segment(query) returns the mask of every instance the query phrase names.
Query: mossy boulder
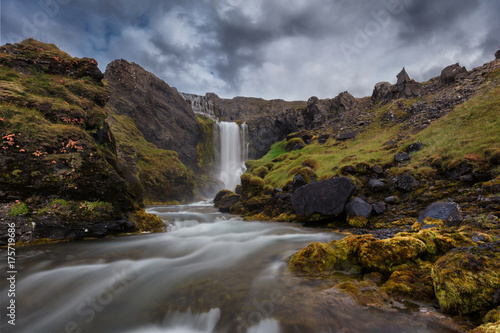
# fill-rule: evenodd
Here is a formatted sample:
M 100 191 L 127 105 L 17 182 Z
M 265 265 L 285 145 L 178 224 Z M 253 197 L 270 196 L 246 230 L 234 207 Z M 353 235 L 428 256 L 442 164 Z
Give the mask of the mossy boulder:
M 395 237 L 389 239 L 379 240 L 367 243 L 363 245 L 359 252 L 359 260 L 362 265 L 370 271 L 377 271 L 383 273 L 391 273 L 400 265 L 410 262 L 416 259 L 426 251 L 426 245 L 420 240 L 410 237 Z
M 302 138 L 290 138 L 285 145 L 285 150 L 288 152 L 295 150 L 299 150 L 305 147 L 306 145 Z
M 262 178 L 263 178 L 269 173 L 269 169 L 268 168 L 264 166 L 260 166 L 252 170 L 252 175 Z
M 242 198 L 247 199 L 254 196 L 258 196 L 263 194 L 265 185 L 263 180 L 259 177 L 253 175 L 249 173 L 245 173 L 240 176 L 242 188 Z
M 436 262 L 432 270 L 432 276 L 434 283 L 435 293 L 443 310 L 450 313 L 465 314 L 469 314 L 490 309 L 500 304 L 500 241 L 492 243 L 488 243 L 473 247 L 463 247 L 454 249 L 450 251 Z
M 318 242 L 312 243 L 307 247 L 299 251 L 292 256 L 289 262 L 289 269 L 293 272 L 311 275 L 329 275 L 336 271 L 343 271 L 350 274 L 360 274 L 362 269 L 357 256 L 358 251 L 364 244 L 375 240 L 372 235 L 363 235 L 361 236 L 349 236 L 339 241 L 335 240 L 327 244 Z
M 409 270 L 398 270 L 393 272 L 382 288 L 386 292 L 393 297 L 401 299 L 413 299 L 425 301 L 430 301 L 434 299 L 433 281 L 429 270 L 424 270 L 413 269 Z

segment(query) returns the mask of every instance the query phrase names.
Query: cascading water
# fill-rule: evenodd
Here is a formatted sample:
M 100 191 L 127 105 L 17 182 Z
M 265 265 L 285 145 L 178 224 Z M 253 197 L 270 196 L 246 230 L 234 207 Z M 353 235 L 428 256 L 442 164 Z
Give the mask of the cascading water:
M 218 160 L 219 174 L 218 179 L 224 183 L 224 189 L 234 190 L 236 186 L 240 183 L 240 176 L 246 169 L 245 162 L 248 158 L 248 126 L 244 123 L 240 125 L 233 122 L 217 122 L 216 139 L 215 137 L 218 155 Z

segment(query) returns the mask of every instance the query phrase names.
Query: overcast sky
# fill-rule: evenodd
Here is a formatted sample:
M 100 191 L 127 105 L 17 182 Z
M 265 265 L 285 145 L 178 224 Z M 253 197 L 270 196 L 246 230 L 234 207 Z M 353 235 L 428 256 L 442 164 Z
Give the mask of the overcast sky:
M 410 76 L 421 82 L 439 74 L 443 67 L 457 62 L 469 69 L 494 59 L 494 54 L 500 45 L 500 1 L 496 0 L 162 0 L 1 0 L 1 44 L 17 42 L 28 37 L 55 44 L 73 56 L 96 58 L 102 71 L 112 60 L 122 58 L 139 64 L 181 91 L 203 95 L 211 91 L 222 97 L 231 98 L 235 96 L 261 97 L 267 99 L 306 100 L 310 97 L 331 98 L 346 90 L 358 97 L 370 95 L 375 84 L 381 81 L 395 82 L 398 73 L 404 65 Z

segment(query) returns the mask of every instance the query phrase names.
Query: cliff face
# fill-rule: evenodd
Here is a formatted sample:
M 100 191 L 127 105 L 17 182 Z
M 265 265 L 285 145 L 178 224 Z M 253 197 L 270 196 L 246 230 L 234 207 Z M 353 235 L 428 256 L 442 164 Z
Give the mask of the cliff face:
M 109 106 L 115 109 L 118 114 L 130 117 L 134 122 L 139 130 L 147 141 L 153 143 L 156 147 L 177 152 L 180 160 L 191 169 L 197 169 L 197 153 L 196 148 L 199 141 L 200 128 L 194 113 L 190 107 L 177 91 L 162 80 L 138 65 L 124 60 L 115 60 L 106 67 L 105 78 L 109 83 L 110 93 Z
M 114 136 L 106 119 L 107 115 L 104 107 L 110 93 L 101 80 L 103 76 L 94 60 L 73 58 L 61 51 L 54 45 L 44 44 L 30 39 L 14 45 L 9 44 L 0 48 L 0 135 L 2 139 L 0 157 L 0 203 L 9 204 L 11 216 L 29 216 L 35 224 L 26 224 L 28 232 L 34 237 L 53 238 L 100 236 L 110 233 L 136 229 L 135 224 L 126 222 L 134 212 L 141 211 L 143 190 L 130 170 L 118 162 Z M 122 221 L 108 223 L 108 227 L 97 226 L 102 221 Z M 70 224 L 74 221 L 79 221 L 85 225 Z
M 297 101 L 289 102 L 282 100 L 266 100 L 258 98 L 238 97 L 231 99 L 223 99 L 212 93 L 208 93 L 204 96 L 182 93 L 183 98 L 190 104 L 194 112 L 201 113 L 213 118 L 216 118 L 222 121 L 233 121 L 246 122 L 248 126 L 250 141 L 249 154 L 250 158 L 257 158 L 261 157 L 268 152 L 272 144 L 283 139 L 289 134 L 298 131 L 304 127 L 302 115 L 297 109 L 305 109 L 306 101 Z

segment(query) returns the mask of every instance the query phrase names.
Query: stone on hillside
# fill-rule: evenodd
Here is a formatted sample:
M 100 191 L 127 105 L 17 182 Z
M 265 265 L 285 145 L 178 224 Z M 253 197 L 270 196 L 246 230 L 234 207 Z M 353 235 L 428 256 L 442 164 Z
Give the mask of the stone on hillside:
M 353 183 L 349 178 L 343 177 L 338 177 L 326 180 L 308 184 L 298 188 L 293 194 L 291 199 L 293 208 L 296 214 L 302 214 L 310 216 L 315 213 L 319 213 L 325 215 L 336 215 L 343 212 L 346 204 L 356 188 Z
M 370 217 L 372 210 L 372 206 L 359 197 L 355 197 L 348 202 L 345 208 L 347 215 L 347 221 L 351 226 L 356 227 L 364 227 L 368 222 L 368 218 Z
M 435 202 L 425 209 L 418 219 L 418 222 L 423 222 L 425 218 L 431 218 L 445 221 L 448 226 L 454 226 L 460 224 L 463 218 L 460 207 L 456 202 Z
M 367 184 L 367 186 L 370 190 L 375 191 L 379 191 L 383 190 L 386 186 L 384 182 L 383 182 L 378 179 L 372 178 L 374 179 L 370 179 L 370 180 Z
M 434 265 L 432 271 L 432 277 L 434 282 L 435 294 L 439 301 L 441 308 L 446 312 L 464 315 L 482 311 L 486 311 L 500 304 L 500 241 L 489 243 L 482 244 L 476 247 L 465 247 L 455 248 L 439 259 Z
M 398 153 L 394 156 L 394 160 L 397 162 L 400 162 L 408 160 L 410 160 L 412 156 L 410 154 L 406 153 Z
M 325 144 L 330 137 L 330 135 L 326 134 L 321 135 L 318 139 L 318 143 L 323 144 Z
M 337 96 L 331 100 L 331 108 L 332 110 L 337 112 L 344 113 L 351 110 L 357 103 L 355 97 L 351 94 L 346 91 L 341 93 Z
M 395 184 L 396 189 L 397 188 L 408 192 L 419 186 L 419 182 L 412 176 L 408 174 L 402 174 L 397 177 Z
M 422 94 L 422 87 L 419 83 L 414 80 L 410 78 L 404 67 L 401 72 L 397 76 L 397 83 L 396 85 L 399 92 L 400 97 L 406 98 L 417 97 Z
M 373 202 L 372 207 L 374 212 L 379 215 L 380 214 L 384 213 L 386 210 L 386 204 L 382 201 L 374 203 Z
M 424 145 L 421 141 L 413 143 L 408 146 L 407 151 L 409 153 L 419 151 L 423 149 L 424 147 Z
M 375 173 L 378 174 L 383 174 L 384 171 L 383 171 L 382 167 L 381 167 L 377 165 L 376 165 L 372 167 L 371 168 L 370 170 Z
M 456 64 L 448 66 L 442 70 L 440 77 L 442 83 L 447 84 L 453 83 L 459 74 L 466 73 L 467 71 L 465 67 L 461 67 L 457 62 Z
M 396 203 L 398 200 L 398 198 L 394 196 L 391 196 L 387 197 L 383 200 L 387 203 Z
M 357 131 L 348 131 L 340 133 L 337 136 L 337 140 L 343 141 L 344 140 L 352 139 L 356 137 L 358 133 Z
M 307 183 L 303 176 L 298 174 L 299 175 L 295 175 L 293 179 L 293 188 L 298 188 L 307 184 Z
M 388 82 L 378 82 L 373 89 L 372 98 L 374 101 L 378 101 L 392 98 L 393 94 L 392 85 Z
M 500 50 L 497 50 L 495 54 L 495 58 L 498 59 L 500 59 Z

